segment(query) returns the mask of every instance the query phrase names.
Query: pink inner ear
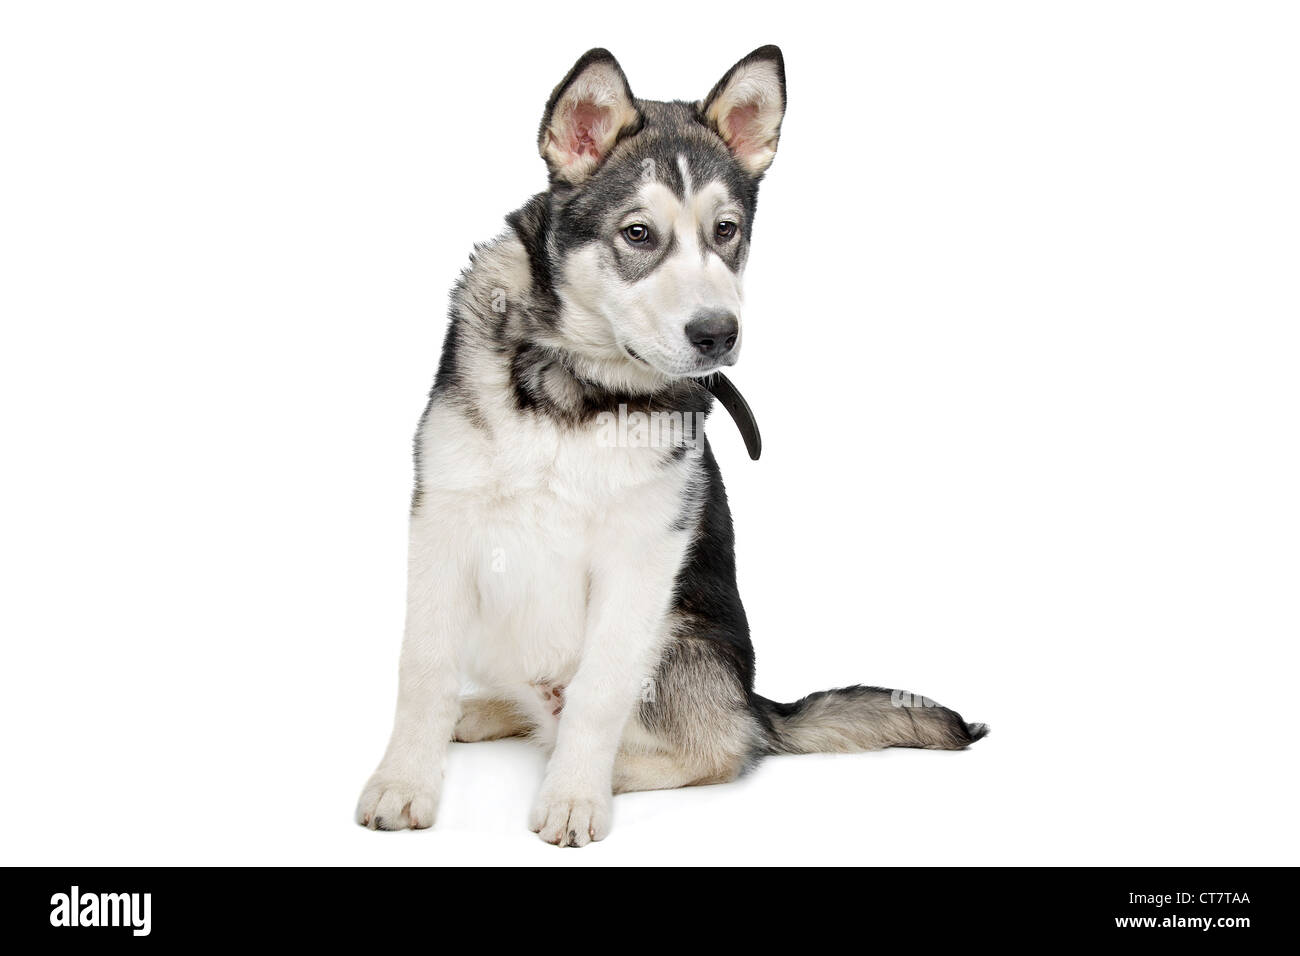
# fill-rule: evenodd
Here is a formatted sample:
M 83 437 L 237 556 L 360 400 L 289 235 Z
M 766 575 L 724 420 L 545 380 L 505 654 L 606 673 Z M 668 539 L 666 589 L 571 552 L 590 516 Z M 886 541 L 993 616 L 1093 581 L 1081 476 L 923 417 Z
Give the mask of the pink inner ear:
M 755 153 L 764 148 L 767 138 L 758 117 L 759 105 L 750 103 L 739 105 L 728 111 L 723 120 L 724 131 L 729 145 L 735 154 L 744 155 Z
M 596 160 L 600 160 L 600 144 L 605 139 L 610 119 L 609 111 L 588 102 L 581 102 L 574 106 L 567 120 L 568 134 L 568 152 L 575 158 L 589 156 Z

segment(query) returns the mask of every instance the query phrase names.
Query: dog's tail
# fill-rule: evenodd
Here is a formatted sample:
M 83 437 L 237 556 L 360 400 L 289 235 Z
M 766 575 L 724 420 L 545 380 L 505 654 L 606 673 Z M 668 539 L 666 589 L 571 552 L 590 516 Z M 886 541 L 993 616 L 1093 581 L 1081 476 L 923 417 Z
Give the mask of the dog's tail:
M 818 692 L 790 704 L 777 703 L 755 695 L 755 702 L 768 719 L 771 727 L 768 744 L 769 754 L 845 753 L 900 747 L 951 750 L 963 749 L 988 734 L 987 726 L 980 723 L 968 723 L 957 713 L 918 695 L 882 688 L 856 685 L 850 687 Z

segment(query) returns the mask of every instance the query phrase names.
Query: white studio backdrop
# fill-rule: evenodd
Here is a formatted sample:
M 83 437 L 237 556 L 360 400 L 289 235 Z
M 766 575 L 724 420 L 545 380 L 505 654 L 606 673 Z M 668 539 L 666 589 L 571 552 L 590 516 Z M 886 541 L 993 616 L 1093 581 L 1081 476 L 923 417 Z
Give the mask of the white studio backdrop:
M 1285 3 L 680 4 L 571 6 L 269 3 L 11 3 L 0 9 L 0 486 L 2 862 L 34 864 L 490 863 L 1249 864 L 1296 862 L 1294 741 L 1300 465 L 1297 436 L 1300 17 Z M 738 785 L 618 797 L 612 837 L 578 854 L 542 845 L 524 825 L 543 759 L 520 742 L 454 746 L 440 821 L 434 831 L 377 835 L 354 826 L 350 812 L 390 730 L 402 620 L 411 436 L 435 369 L 450 287 L 472 247 L 546 180 L 533 137 L 549 90 L 589 46 L 611 48 L 640 97 L 698 99 L 740 55 L 771 41 L 785 50 L 790 102 L 779 154 L 763 187 L 748 273 L 745 356 L 733 375 L 759 416 L 766 450 L 753 464 L 725 415 L 709 426 L 736 515 L 740 575 L 759 658 L 759 692 L 780 700 L 855 681 L 916 690 L 994 728 L 972 751 L 772 759 Z

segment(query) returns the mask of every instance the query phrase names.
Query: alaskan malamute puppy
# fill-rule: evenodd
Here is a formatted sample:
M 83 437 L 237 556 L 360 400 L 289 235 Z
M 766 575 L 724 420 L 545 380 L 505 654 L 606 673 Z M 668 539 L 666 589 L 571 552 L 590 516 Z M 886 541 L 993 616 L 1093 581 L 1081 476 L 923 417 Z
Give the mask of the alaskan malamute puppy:
M 477 251 L 452 295 L 451 320 L 435 382 L 415 440 L 416 479 L 410 519 L 408 603 L 395 724 L 387 752 L 360 796 L 355 819 L 371 829 L 425 828 L 435 821 L 447 744 L 529 734 L 551 752 L 531 818 L 531 828 L 549 843 L 580 847 L 609 833 L 613 793 L 731 781 L 768 754 L 862 751 L 894 746 L 960 750 L 987 731 L 920 697 L 862 685 L 820 692 L 791 704 L 774 703 L 754 693 L 754 655 L 735 577 L 732 524 L 721 476 L 702 429 L 722 367 L 736 363 L 742 344 L 741 287 L 760 180 L 775 156 L 786 100 L 782 54 L 768 45 L 743 58 L 698 102 L 637 100 L 613 55 L 599 48 L 582 56 L 547 102 L 538 139 L 550 186 L 508 217 L 506 232 Z

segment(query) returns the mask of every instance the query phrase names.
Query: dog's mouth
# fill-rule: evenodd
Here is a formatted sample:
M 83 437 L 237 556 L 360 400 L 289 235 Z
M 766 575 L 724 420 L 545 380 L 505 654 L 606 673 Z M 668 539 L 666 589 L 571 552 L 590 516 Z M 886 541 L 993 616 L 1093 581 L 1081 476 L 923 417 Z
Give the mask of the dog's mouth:
M 619 343 L 622 351 L 638 366 L 671 378 L 705 378 L 726 367 L 734 366 L 738 359 L 739 349 L 733 349 L 722 357 L 720 361 L 702 362 L 695 367 L 682 370 L 667 370 L 639 354 L 635 349 L 625 343 Z
M 699 369 L 686 373 L 685 377 L 700 378 L 708 377 L 724 368 L 734 366 L 737 360 L 735 355 L 726 356 L 723 361 L 713 363 L 703 366 Z

